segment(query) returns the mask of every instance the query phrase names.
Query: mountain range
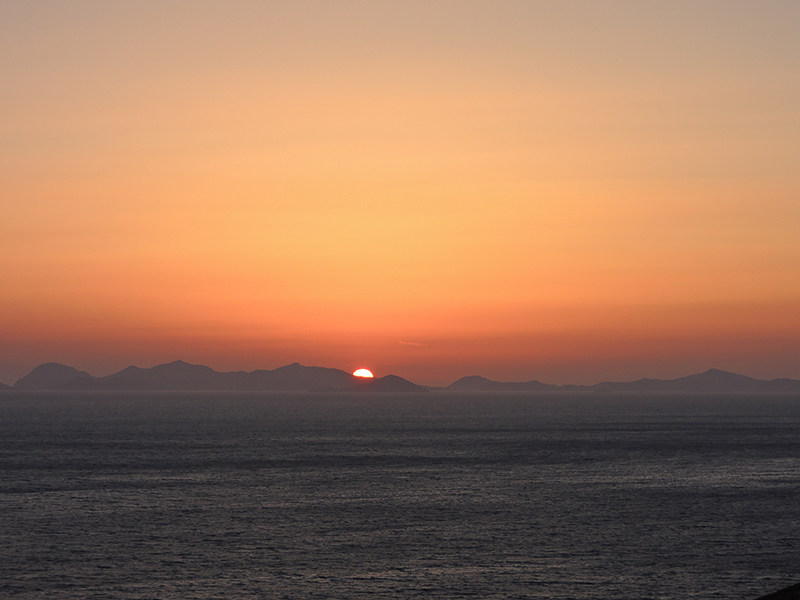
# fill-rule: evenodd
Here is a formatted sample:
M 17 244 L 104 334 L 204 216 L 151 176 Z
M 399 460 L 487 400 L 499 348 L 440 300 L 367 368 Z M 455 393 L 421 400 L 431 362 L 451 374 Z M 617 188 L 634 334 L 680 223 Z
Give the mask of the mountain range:
M 705 372 L 675 379 L 663 380 L 645 378 L 627 382 L 603 382 L 589 386 L 579 385 L 557 385 L 543 383 L 537 380 L 522 382 L 497 382 L 478 376 L 465 377 L 442 389 L 450 391 L 524 391 L 528 392 L 559 391 L 631 392 L 800 392 L 800 380 L 786 379 L 761 380 L 717 369 L 710 369 Z
M 86 372 L 58 363 L 45 363 L 35 368 L 11 387 L 0 384 L 0 389 L 12 390 L 89 390 L 150 391 L 178 390 L 193 391 L 334 391 L 413 392 L 439 391 L 444 392 L 568 392 L 576 391 L 597 392 L 789 392 L 800 393 L 800 380 L 786 379 L 761 380 L 716 369 L 676 379 L 664 380 L 646 378 L 627 382 L 604 382 L 593 385 L 553 385 L 534 380 L 525 382 L 498 382 L 479 376 L 464 377 L 446 387 L 431 387 L 421 386 L 394 375 L 371 379 L 358 378 L 340 369 L 306 366 L 295 363 L 272 370 L 218 372 L 207 366 L 190 364 L 179 360 L 150 368 L 128 367 L 114 374 L 103 377 L 95 377 Z
M 207 366 L 190 364 L 179 360 L 149 368 L 131 366 L 111 375 L 103 377 L 93 377 L 89 373 L 58 363 L 46 363 L 37 367 L 14 384 L 13 390 L 87 390 L 154 391 L 174 390 L 191 391 L 362 391 L 385 392 L 426 392 L 425 388 L 393 375 L 372 379 L 359 378 L 339 369 L 305 366 L 295 363 L 272 370 L 218 372 Z

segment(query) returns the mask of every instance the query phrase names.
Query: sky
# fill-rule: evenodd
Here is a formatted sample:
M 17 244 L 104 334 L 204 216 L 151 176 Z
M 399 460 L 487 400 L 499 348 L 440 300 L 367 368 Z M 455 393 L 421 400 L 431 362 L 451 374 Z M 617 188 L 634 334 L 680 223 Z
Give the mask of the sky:
M 0 9 L 0 381 L 11 384 L 43 361 L 65 362 L 99 377 L 133 364 L 144 367 L 180 359 L 224 370 L 272 369 L 293 362 L 403 376 L 418 383 L 441 385 L 474 373 L 500 380 L 584 383 L 645 377 L 673 378 L 717 367 L 760 378 L 800 377 L 800 1 L 542 2 L 440 0 L 384 2 L 50 2 L 6 0 Z

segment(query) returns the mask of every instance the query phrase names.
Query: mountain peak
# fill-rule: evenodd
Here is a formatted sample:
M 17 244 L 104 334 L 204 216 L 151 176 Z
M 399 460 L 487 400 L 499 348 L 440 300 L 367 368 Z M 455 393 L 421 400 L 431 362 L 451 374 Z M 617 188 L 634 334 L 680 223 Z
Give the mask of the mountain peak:
M 160 364 L 155 366 L 150 369 L 153 370 L 173 370 L 177 369 L 186 370 L 196 369 L 209 370 L 213 370 L 211 367 L 189 363 L 182 360 L 176 360 L 169 363 Z
M 14 385 L 14 389 L 29 390 L 39 390 L 62 389 L 72 387 L 73 382 L 77 380 L 84 380 L 88 381 L 94 379 L 88 373 L 56 362 L 49 362 L 38 366 L 32 370 L 29 374 L 18 380 Z
M 748 376 L 738 374 L 731 372 L 715 368 L 710 368 L 704 372 L 694 375 L 696 377 L 704 376 L 733 377 L 746 377 Z
M 367 379 L 363 381 L 358 381 L 354 389 L 361 391 L 387 393 L 427 392 L 428 390 L 401 377 L 389 374 L 383 377 L 374 379 Z
M 450 391 L 469 391 L 482 392 L 505 391 L 545 391 L 557 389 L 558 386 L 543 383 L 537 380 L 522 382 L 500 382 L 476 375 L 463 377 L 444 389 Z

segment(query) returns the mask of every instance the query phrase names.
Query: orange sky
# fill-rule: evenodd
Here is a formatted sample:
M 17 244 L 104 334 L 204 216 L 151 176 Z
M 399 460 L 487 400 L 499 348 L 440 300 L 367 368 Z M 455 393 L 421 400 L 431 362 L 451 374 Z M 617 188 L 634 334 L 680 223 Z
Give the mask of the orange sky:
M 133 363 L 146 367 L 179 358 L 223 370 L 271 368 L 294 362 L 402 375 L 420 383 L 442 384 L 473 372 L 504 380 L 591 383 L 605 379 L 681 376 L 716 366 L 758 377 L 800 377 L 800 7 L 797 2 L 397 2 L 292 3 L 268 8 L 259 2 L 201 3 L 9 2 L 0 5 L 0 351 L 0 381 L 11 383 L 41 362 L 57 360 L 102 376 Z

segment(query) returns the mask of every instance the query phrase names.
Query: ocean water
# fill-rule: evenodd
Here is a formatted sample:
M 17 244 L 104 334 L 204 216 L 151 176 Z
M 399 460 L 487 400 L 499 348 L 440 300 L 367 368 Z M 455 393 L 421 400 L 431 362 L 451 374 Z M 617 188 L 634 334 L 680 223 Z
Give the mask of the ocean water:
M 703 598 L 752 599 L 800 580 L 800 398 L 796 395 L 453 394 L 393 395 L 214 393 L 4 393 L 0 395 L 0 598 L 197 598 L 526 598 L 630 600 Z

